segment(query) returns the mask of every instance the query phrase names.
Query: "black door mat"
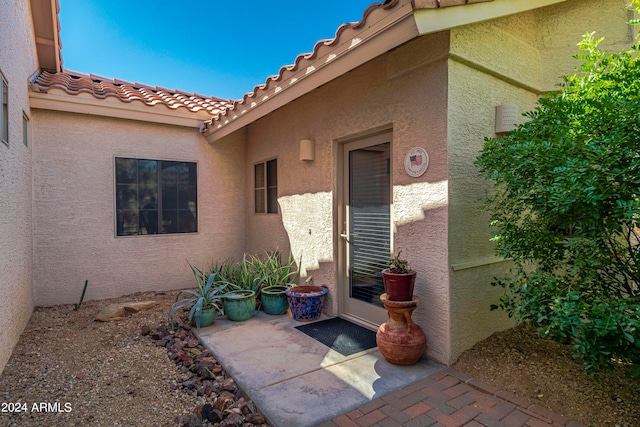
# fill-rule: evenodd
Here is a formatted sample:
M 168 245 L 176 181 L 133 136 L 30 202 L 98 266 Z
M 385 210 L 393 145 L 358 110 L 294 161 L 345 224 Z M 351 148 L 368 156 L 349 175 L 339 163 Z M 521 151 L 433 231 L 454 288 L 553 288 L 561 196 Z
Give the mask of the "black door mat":
M 376 332 L 370 330 L 350 322 L 341 318 L 334 318 L 295 327 L 300 331 L 338 352 L 344 356 L 348 356 L 377 346 L 376 341 Z

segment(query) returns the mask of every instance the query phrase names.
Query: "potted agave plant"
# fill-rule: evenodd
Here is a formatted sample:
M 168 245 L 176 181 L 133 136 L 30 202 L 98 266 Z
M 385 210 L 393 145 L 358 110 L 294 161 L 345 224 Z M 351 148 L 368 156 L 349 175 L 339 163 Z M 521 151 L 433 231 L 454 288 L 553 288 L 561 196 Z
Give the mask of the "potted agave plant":
M 411 269 L 407 260 L 401 258 L 401 251 L 395 256 L 391 255 L 389 262 L 389 268 L 383 270 L 382 273 L 385 291 L 388 300 L 393 301 L 411 301 L 413 298 L 413 294 L 416 275 L 415 271 Z
M 295 262 L 292 254 L 290 254 L 286 262 L 282 264 L 280 251 L 276 251 L 268 253 L 266 258 L 262 265 L 264 269 L 263 284 L 260 297 L 263 311 L 268 314 L 277 315 L 284 314 L 289 308 L 287 296 L 285 292 L 289 287 L 294 286 L 298 276 L 298 270 L 295 266 Z
M 213 286 L 216 280 L 216 275 L 206 273 L 189 264 L 196 279 L 197 285 L 197 289 L 189 289 L 180 291 L 177 295 L 174 303 L 169 312 L 169 320 L 172 325 L 175 313 L 180 309 L 189 308 L 189 312 L 188 317 L 190 322 L 198 328 L 211 325 L 214 321 L 216 315 L 218 311 L 224 311 L 221 304 L 222 292 L 227 285 Z
M 228 319 L 234 321 L 242 321 L 247 320 L 254 316 L 256 310 L 257 300 L 262 284 L 262 270 L 255 257 L 245 255 L 242 262 L 236 265 L 232 274 L 233 279 L 228 282 L 230 290 L 223 295 L 223 304 L 225 313 Z

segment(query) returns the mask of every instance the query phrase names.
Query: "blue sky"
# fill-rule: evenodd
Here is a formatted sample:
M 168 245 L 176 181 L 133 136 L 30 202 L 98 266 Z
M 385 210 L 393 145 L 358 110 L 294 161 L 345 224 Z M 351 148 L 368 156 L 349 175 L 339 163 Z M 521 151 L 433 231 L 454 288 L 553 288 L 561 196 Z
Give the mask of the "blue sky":
M 360 21 L 365 10 L 375 0 L 224 1 L 204 0 L 59 0 L 63 65 L 65 69 L 162 87 L 224 98 L 239 99 L 269 76 L 277 73 L 281 67 L 292 63 L 298 54 L 310 52 L 318 40 L 333 38 L 338 27 L 345 22 Z

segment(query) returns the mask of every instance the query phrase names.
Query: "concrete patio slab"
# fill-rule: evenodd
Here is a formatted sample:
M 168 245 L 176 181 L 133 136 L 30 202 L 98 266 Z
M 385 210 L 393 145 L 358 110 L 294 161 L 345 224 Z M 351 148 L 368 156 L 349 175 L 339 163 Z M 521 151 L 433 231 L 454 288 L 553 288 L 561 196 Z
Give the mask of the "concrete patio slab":
M 219 318 L 214 325 L 199 330 L 197 334 L 228 372 L 268 419 L 277 427 L 299 427 L 314 426 L 426 377 L 444 368 L 444 366 L 425 359 L 413 366 L 403 367 L 389 364 L 376 348 L 348 356 L 344 356 L 296 329 L 301 324 L 287 316 L 272 316 L 259 312 L 253 318 L 243 322 L 234 322 Z

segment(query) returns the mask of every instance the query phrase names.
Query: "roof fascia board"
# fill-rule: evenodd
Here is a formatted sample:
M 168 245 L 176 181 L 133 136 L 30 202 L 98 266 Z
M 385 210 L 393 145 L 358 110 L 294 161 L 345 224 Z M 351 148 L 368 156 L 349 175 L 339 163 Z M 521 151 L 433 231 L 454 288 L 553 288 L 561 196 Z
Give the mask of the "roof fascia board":
M 85 99 L 76 95 L 30 92 L 29 95 L 31 108 L 85 114 L 122 119 L 126 119 L 196 128 L 200 128 L 203 121 L 211 118 L 210 114 L 200 114 L 196 112 L 174 111 L 162 106 L 150 107 L 139 102 L 127 104 L 120 101 L 114 102 L 98 99 Z
M 496 0 L 492 2 L 468 4 L 463 7 L 457 6 L 454 7 L 421 9 L 415 11 L 414 15 L 417 27 L 420 35 L 432 33 L 474 23 L 490 20 L 564 2 L 565 0 Z
M 413 19 L 413 9 L 409 1 L 385 18 L 357 33 L 354 37 L 345 39 L 342 43 L 325 52 L 312 62 L 307 63 L 294 73 L 276 84 L 271 83 L 272 87 L 267 91 L 259 91 L 259 97 L 242 104 L 220 116 L 219 120 L 214 120 L 204 134 L 208 141 L 212 143 L 248 125 L 275 110 L 392 49 L 418 36 L 417 28 Z

